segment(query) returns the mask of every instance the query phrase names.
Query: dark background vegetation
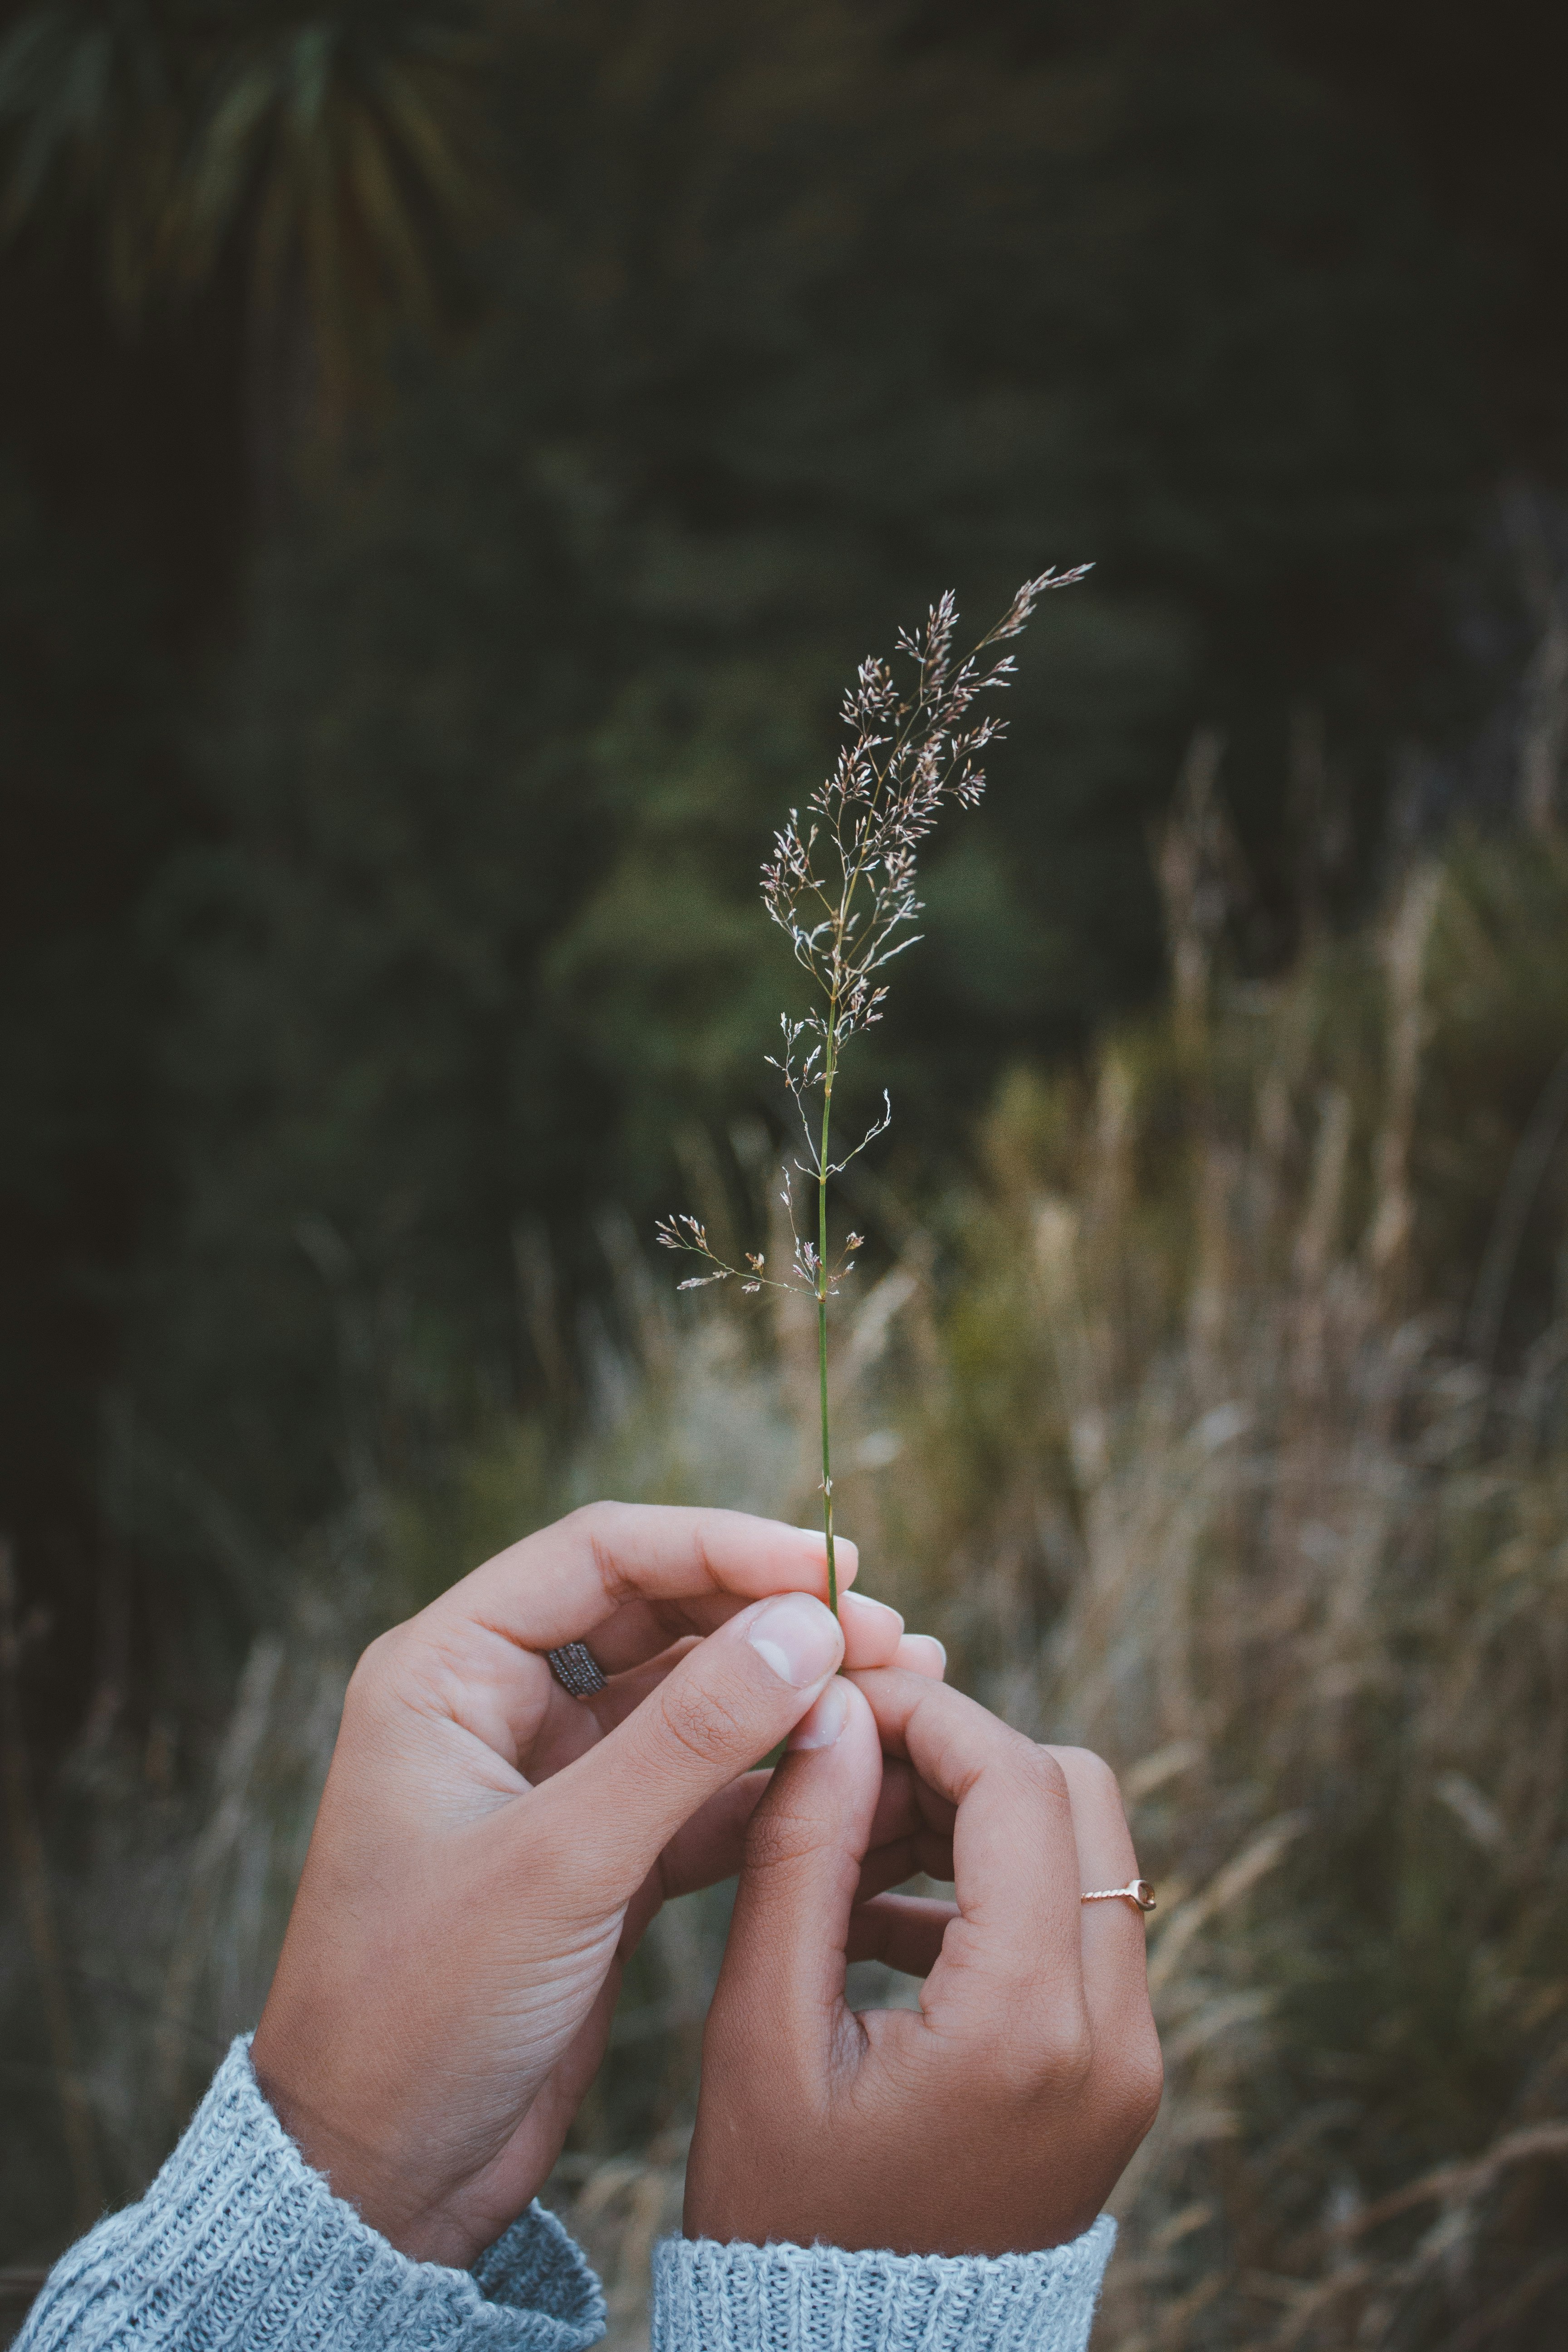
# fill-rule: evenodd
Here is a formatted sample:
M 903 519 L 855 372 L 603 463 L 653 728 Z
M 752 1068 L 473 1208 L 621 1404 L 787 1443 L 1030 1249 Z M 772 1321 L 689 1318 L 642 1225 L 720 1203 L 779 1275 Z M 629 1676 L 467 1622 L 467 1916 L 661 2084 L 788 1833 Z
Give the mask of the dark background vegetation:
M 753 892 L 771 824 L 823 765 L 850 667 L 950 583 L 979 620 L 1029 571 L 1092 559 L 1090 584 L 1043 610 L 984 812 L 953 829 L 930 866 L 928 938 L 861 1078 L 894 1087 L 899 1126 L 882 1166 L 917 1193 L 964 1165 L 973 1124 L 1005 1070 L 1070 1055 L 1159 985 L 1163 950 L 1147 845 L 1195 727 L 1221 730 L 1245 967 L 1278 971 L 1313 927 L 1352 921 L 1415 838 L 1503 813 L 1515 690 L 1555 579 L 1568 454 L 1568 151 L 1560 131 L 1568 19 L 1544 4 L 1015 0 L 582 0 L 478 7 L 11 0 L 0 9 L 0 741 L 6 814 L 0 877 L 0 1526 L 16 1549 L 29 1748 L 43 1785 L 105 1688 L 132 1739 L 170 1723 L 198 1757 L 247 1642 L 282 1607 L 284 1560 L 344 1494 L 366 1429 L 408 1461 L 542 1384 L 541 1284 L 566 1333 L 605 1285 L 606 1212 L 645 1223 L 706 1152 L 728 1168 L 772 1103 L 758 1058 L 782 975 Z

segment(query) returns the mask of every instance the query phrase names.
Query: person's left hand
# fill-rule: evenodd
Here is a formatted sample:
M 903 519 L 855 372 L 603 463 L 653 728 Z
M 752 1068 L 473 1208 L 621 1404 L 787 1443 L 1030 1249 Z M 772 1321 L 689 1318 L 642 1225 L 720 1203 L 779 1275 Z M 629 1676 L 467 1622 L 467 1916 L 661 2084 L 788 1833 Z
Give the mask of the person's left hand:
M 1163 2068 L 1147 1990 L 1142 1916 L 1129 1901 L 1082 1903 L 1084 1892 L 1128 1885 L 1138 1867 L 1114 1775 L 1084 1749 L 1037 1746 L 959 1693 L 907 1673 L 876 1671 L 834 1681 L 790 1739 L 792 1749 L 753 1815 L 725 1958 L 704 2036 L 700 2097 L 686 2176 L 685 2226 L 689 2237 L 944 2254 L 1025 2252 L 1068 2242 L 1087 2228 L 1155 2118 Z M 847 2005 L 846 1969 L 859 1958 L 926 1978 L 918 2008 L 855 2012 Z M 918 1870 L 955 1883 L 953 1903 L 885 1892 Z M 904 1775 L 915 1826 L 900 1843 L 886 1840 L 889 1799 Z
M 370 1647 L 357 1667 L 287 1938 L 251 2053 L 261 2087 L 307 2157 L 372 2225 L 409 2254 L 463 2266 L 523 2210 L 548 2171 L 604 2050 L 623 1962 L 663 1898 L 731 1874 L 766 1775 L 747 1770 L 792 1729 L 839 1666 L 899 1663 L 940 1675 L 940 1645 L 904 1635 L 897 1612 L 844 1591 L 841 1625 L 825 1607 L 826 1556 L 821 1536 L 733 1513 L 597 1504 L 513 1547 Z M 588 1641 L 610 1683 L 596 1699 L 574 1702 L 556 1684 L 543 1654 L 574 1640 Z M 880 1827 L 895 1842 L 915 1827 L 908 1790 L 891 1781 Z M 840 1580 L 854 1578 L 855 1547 L 839 1541 Z

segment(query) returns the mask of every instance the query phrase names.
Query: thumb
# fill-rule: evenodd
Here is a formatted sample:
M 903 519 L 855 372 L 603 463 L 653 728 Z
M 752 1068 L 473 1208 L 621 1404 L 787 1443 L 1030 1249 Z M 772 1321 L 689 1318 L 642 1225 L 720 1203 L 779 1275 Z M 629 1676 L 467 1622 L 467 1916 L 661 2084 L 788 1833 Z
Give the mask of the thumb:
M 793 1737 L 792 1747 L 752 1818 L 731 1924 L 709 2026 L 716 2046 L 737 2039 L 755 2055 L 761 2043 L 777 2039 L 777 2059 L 784 2080 L 816 2079 L 825 2064 L 843 2009 L 850 1920 L 881 1788 L 883 1760 L 876 1722 L 861 1692 L 847 1680 L 834 1681 Z
M 569 1853 L 574 1887 L 597 1902 L 629 1900 L 671 1838 L 700 1807 L 752 1768 L 794 1727 L 836 1674 L 845 1654 L 842 1628 L 831 1612 L 810 1593 L 777 1594 L 737 1614 L 692 1649 L 624 1721 L 579 1759 L 541 1786 L 529 1802 L 531 1842 L 555 1828 Z

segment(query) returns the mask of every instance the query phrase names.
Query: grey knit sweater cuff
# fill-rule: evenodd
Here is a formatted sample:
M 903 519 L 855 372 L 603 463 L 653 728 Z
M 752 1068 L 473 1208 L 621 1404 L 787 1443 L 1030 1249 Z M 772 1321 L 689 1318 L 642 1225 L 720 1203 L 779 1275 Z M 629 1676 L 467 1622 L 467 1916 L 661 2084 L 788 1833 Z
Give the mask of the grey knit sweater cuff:
M 181 2143 L 141 2202 L 102 2221 L 56 2265 L 16 2343 L 16 2352 L 108 2352 L 133 2345 L 148 2352 L 319 2352 L 325 2347 L 394 2347 L 410 2352 L 584 2352 L 605 2332 L 605 2308 L 597 2281 L 562 2225 L 535 2203 L 468 2273 L 408 2260 L 366 2225 L 306 2162 L 258 2089 L 245 2038 L 236 2041 Z
M 579 2249 L 552 2215 L 535 2203 L 467 2273 L 410 2261 L 368 2227 L 307 2163 L 259 2090 L 244 2038 L 235 2042 L 184 2137 L 141 2202 L 101 2222 L 56 2265 L 14 2348 L 20 2352 L 585 2352 L 605 2330 L 605 2299 Z M 655 2251 L 654 2352 L 1083 2352 L 1115 2227 L 1104 2218 L 1077 2241 L 1047 2252 L 987 2259 L 847 2254 L 831 2248 L 667 2241 Z
M 672 2238 L 660 2242 L 654 2254 L 653 2352 L 1084 2352 L 1103 2273 L 1114 2242 L 1115 2224 L 1104 2216 L 1081 2236 L 1051 2251 L 988 2258 L 852 2253 L 824 2246 L 729 2244 Z

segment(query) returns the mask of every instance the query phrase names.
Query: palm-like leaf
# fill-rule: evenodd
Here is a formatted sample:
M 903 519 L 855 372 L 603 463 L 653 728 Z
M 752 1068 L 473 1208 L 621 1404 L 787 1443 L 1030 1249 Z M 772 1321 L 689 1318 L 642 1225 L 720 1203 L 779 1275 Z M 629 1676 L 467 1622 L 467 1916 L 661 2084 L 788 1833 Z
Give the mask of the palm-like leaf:
M 8 163 L 0 220 L 10 234 L 30 222 L 58 227 L 89 211 L 100 218 L 110 289 L 120 307 L 135 308 L 144 297 L 177 173 L 183 110 L 182 68 L 189 64 L 188 11 L 175 0 L 66 0 L 23 13 L 0 45 L 0 128 Z
M 108 291 L 121 311 L 133 316 L 157 296 L 200 287 L 229 258 L 247 270 L 253 299 L 265 313 L 304 299 L 328 398 L 340 398 L 393 320 L 440 310 L 451 288 L 455 236 L 480 210 L 482 186 L 473 167 L 476 69 L 482 54 L 467 11 L 447 0 L 362 0 L 336 7 L 242 5 L 242 0 L 47 0 L 19 16 L 0 45 L 0 138 L 6 150 L 3 222 L 9 230 L 92 216 L 100 231 Z
M 170 234 L 170 264 L 193 282 L 207 277 L 241 223 L 248 226 L 253 291 L 263 310 L 277 310 L 298 289 L 307 301 L 328 394 L 342 396 L 390 320 L 439 314 L 452 282 L 453 234 L 479 214 L 482 188 L 468 162 L 476 42 L 447 9 L 383 5 L 296 16 L 225 45 L 203 82 Z

